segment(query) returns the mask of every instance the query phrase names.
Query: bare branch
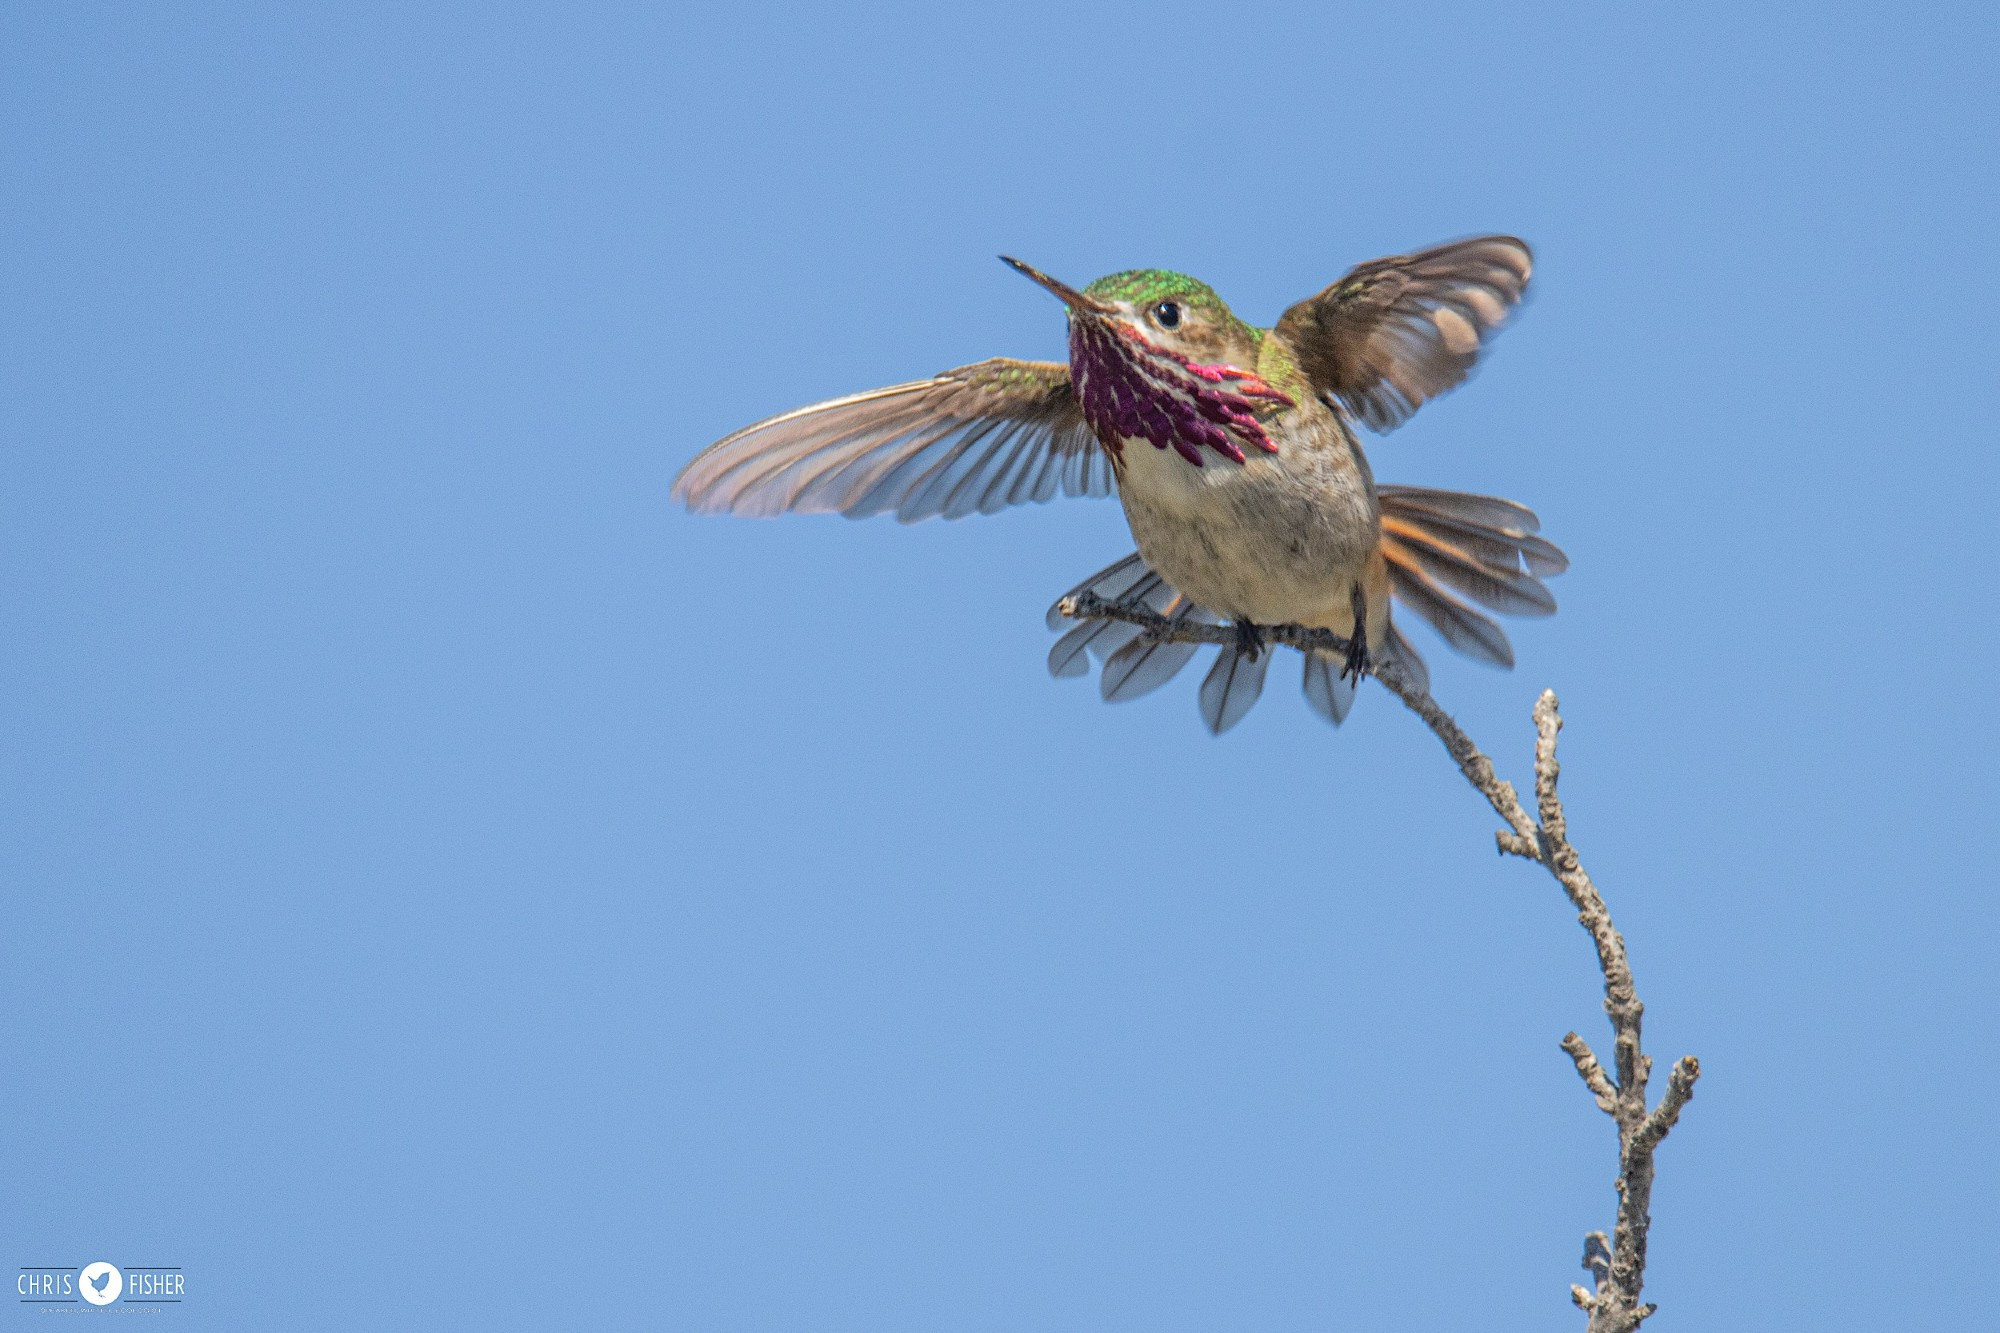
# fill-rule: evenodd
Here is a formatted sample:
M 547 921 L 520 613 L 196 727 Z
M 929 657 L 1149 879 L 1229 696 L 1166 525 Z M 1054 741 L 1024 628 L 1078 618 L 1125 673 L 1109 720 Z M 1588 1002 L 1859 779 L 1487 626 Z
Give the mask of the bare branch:
M 1443 743 L 1465 777 L 1487 800 L 1514 836 L 1501 835 L 1501 850 L 1541 861 L 1537 826 L 1525 811 L 1512 784 L 1498 777 L 1491 762 L 1429 694 L 1408 680 L 1389 663 L 1376 664 L 1371 673 L 1429 726 Z
M 1572 1031 L 1562 1039 L 1561 1046 L 1570 1056 L 1586 1086 L 1591 1092 L 1599 1108 L 1608 1114 L 1616 1115 L 1617 1093 L 1597 1058 L 1584 1039 Z
M 1692 1055 L 1678 1060 L 1670 1072 L 1667 1091 L 1659 1104 L 1646 1118 L 1633 1136 L 1633 1147 L 1650 1152 L 1667 1135 L 1677 1122 L 1681 1112 L 1691 1098 L 1700 1073 L 1699 1061 Z
M 1560 766 L 1557 757 L 1557 740 L 1562 724 L 1553 691 L 1545 691 L 1538 700 L 1533 714 L 1537 729 L 1537 739 L 1535 763 L 1537 799 L 1542 826 L 1550 838 L 1560 841 L 1566 839 L 1566 821 L 1557 791 Z
M 1536 814 L 1530 817 L 1512 784 L 1499 777 L 1492 764 L 1433 698 L 1389 663 L 1377 663 L 1370 672 L 1431 728 L 1466 778 L 1507 826 L 1495 835 L 1499 852 L 1538 862 L 1556 879 L 1593 941 L 1604 983 L 1604 1009 L 1613 1027 L 1615 1082 L 1583 1039 L 1572 1031 L 1561 1042 L 1595 1101 L 1616 1123 L 1620 1143 L 1619 1204 L 1613 1236 L 1594 1231 L 1587 1237 L 1584 1264 L 1594 1277 L 1595 1293 L 1572 1286 L 1572 1300 L 1589 1315 L 1587 1333 L 1632 1333 L 1656 1308 L 1641 1301 L 1656 1148 L 1674 1126 L 1691 1096 L 1700 1071 L 1695 1058 L 1686 1056 L 1671 1069 L 1666 1095 L 1649 1114 L 1645 1100 L 1651 1064 L 1640 1043 L 1643 1006 L 1638 998 L 1623 941 L 1602 898 L 1569 841 L 1566 816 L 1558 790 L 1557 740 L 1562 724 L 1556 695 L 1545 690 L 1534 707 Z M 1235 643 L 1234 627 L 1169 620 L 1144 608 L 1113 604 L 1085 592 L 1064 600 L 1060 613 L 1077 619 L 1114 619 L 1139 626 L 1163 642 Z M 1348 642 L 1327 631 L 1294 626 L 1261 626 L 1264 637 L 1274 643 L 1346 656 Z
M 1229 626 L 1186 620 L 1176 621 L 1144 607 L 1107 601 L 1087 590 L 1064 598 L 1057 606 L 1058 613 L 1071 619 L 1103 619 L 1133 624 L 1146 630 L 1149 636 L 1164 642 L 1236 644 L 1237 632 Z M 1266 640 L 1303 650 L 1319 650 L 1344 659 L 1349 650 L 1349 641 L 1328 631 L 1292 625 L 1258 627 Z

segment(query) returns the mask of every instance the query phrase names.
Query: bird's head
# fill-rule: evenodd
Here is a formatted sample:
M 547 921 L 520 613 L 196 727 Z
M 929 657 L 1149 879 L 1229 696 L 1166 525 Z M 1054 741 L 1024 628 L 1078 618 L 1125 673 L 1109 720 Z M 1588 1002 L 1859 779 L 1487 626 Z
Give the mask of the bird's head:
M 1142 437 L 1161 449 L 1171 447 L 1196 466 L 1203 466 L 1203 446 L 1241 463 L 1244 445 L 1274 452 L 1257 413 L 1293 403 L 1255 374 L 1262 334 L 1237 318 L 1207 283 L 1160 268 L 1131 270 L 1101 278 L 1079 291 L 1019 261 L 1003 256 L 1004 262 L 1059 297 L 1068 308 L 1070 369 L 1085 417 L 1107 442 Z
M 1004 262 L 1062 299 L 1074 319 L 1115 324 L 1150 345 L 1196 363 L 1232 365 L 1247 371 L 1256 368 L 1262 333 L 1238 319 L 1212 287 L 1192 277 L 1164 269 L 1135 269 L 1101 277 L 1080 292 L 1020 261 L 1003 257 Z

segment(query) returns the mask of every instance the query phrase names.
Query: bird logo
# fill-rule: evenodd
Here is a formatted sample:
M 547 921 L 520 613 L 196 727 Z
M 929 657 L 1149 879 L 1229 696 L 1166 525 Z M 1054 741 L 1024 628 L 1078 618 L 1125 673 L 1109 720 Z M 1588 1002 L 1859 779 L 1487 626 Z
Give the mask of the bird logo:
M 97 1306 L 107 1305 L 118 1299 L 124 1287 L 122 1272 L 115 1266 L 105 1261 L 98 1261 L 88 1265 L 81 1270 L 80 1292 L 86 1301 Z

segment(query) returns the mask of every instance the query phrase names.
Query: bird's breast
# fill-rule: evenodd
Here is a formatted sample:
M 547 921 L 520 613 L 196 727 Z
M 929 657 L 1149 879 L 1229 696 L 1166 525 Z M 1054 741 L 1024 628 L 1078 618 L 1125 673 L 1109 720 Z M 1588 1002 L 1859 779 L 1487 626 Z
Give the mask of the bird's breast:
M 1276 453 L 1253 452 L 1242 464 L 1210 454 L 1198 468 L 1171 449 L 1160 449 L 1144 438 L 1123 439 L 1118 477 L 1121 499 L 1139 551 L 1156 571 L 1193 600 L 1219 614 L 1267 623 L 1313 624 L 1347 617 L 1350 588 L 1376 550 L 1379 530 L 1372 481 L 1352 434 L 1321 404 L 1285 413 L 1269 424 Z

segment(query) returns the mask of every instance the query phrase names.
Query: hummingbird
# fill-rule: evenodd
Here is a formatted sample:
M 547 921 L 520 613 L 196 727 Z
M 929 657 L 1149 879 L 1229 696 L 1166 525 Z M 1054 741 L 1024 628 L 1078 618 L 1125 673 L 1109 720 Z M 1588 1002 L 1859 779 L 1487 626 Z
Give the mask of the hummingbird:
M 1487 343 L 1523 300 L 1533 268 L 1530 247 L 1513 236 L 1484 235 L 1361 264 L 1263 329 L 1242 321 L 1205 282 L 1165 269 L 1124 270 L 1076 289 L 1012 257 L 1001 260 L 1060 299 L 1067 311 L 1067 362 L 993 358 L 914 381 L 813 404 L 748 425 L 703 450 L 678 474 L 672 493 L 694 512 L 895 514 L 900 521 L 959 517 L 1062 496 L 1119 496 L 1137 550 L 1071 589 L 1177 620 L 1234 626 L 1198 694 L 1203 721 L 1218 735 L 1239 721 L 1260 696 L 1271 654 L 1259 627 L 1288 624 L 1328 630 L 1348 643 L 1346 655 L 1306 651 L 1302 689 L 1311 708 L 1337 726 L 1348 714 L 1359 678 L 1384 661 L 1427 690 L 1428 668 L 1391 616 L 1399 601 L 1463 655 L 1507 668 L 1514 662 L 1506 632 L 1479 608 L 1517 616 L 1552 615 L 1556 605 L 1542 580 L 1568 568 L 1529 508 L 1494 496 L 1375 483 L 1357 427 L 1385 434 L 1469 376 Z M 1197 645 L 1165 640 L 1123 621 L 1089 620 L 1071 627 L 1049 652 L 1055 676 L 1086 675 L 1095 657 L 1106 700 L 1136 698 L 1168 682 L 1191 659 Z M 1061 598 L 1046 619 L 1061 630 Z

